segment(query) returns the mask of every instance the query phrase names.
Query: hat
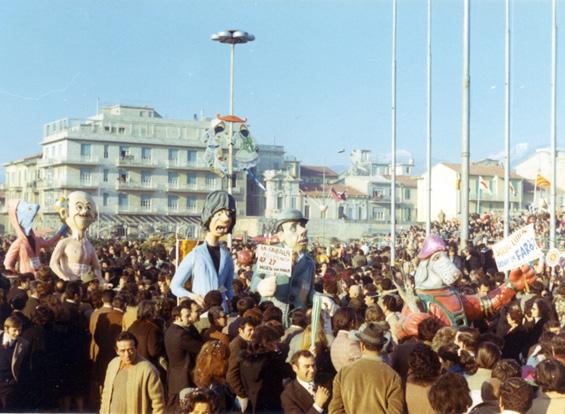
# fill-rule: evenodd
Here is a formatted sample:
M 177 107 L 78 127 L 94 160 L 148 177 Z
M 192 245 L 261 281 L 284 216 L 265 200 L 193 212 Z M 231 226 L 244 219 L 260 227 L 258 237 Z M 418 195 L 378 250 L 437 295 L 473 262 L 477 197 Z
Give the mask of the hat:
M 274 231 L 276 232 L 280 231 L 280 226 L 287 222 L 293 222 L 297 221 L 304 225 L 308 222 L 308 219 L 304 217 L 303 213 L 296 209 L 288 209 L 281 212 L 276 222 L 274 227 Z
M 214 214 L 221 210 L 227 209 L 233 212 L 233 222 L 231 228 L 227 231 L 231 233 L 231 231 L 235 225 L 236 219 L 236 202 L 232 195 L 227 193 L 226 191 L 218 190 L 219 191 L 214 191 L 208 194 L 205 201 L 201 215 L 201 223 L 204 229 L 208 229 L 209 222 Z
M 385 344 L 386 340 L 383 329 L 377 324 L 373 322 L 368 323 L 362 331 L 355 333 L 355 337 L 364 343 L 381 347 Z
M 445 250 L 446 246 L 443 240 L 440 236 L 436 235 L 428 235 L 425 240 L 422 248 L 418 255 L 418 259 L 426 259 L 436 252 Z

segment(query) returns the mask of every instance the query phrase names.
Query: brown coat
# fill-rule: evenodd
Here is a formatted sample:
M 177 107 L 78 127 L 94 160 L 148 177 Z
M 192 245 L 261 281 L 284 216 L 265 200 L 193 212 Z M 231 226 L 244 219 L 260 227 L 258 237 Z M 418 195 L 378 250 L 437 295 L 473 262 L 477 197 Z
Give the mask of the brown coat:
M 314 403 L 314 399 L 311 395 L 297 380 L 294 380 L 288 384 L 281 395 L 281 403 L 284 414 L 319 414 L 313 405 Z
M 362 358 L 342 368 L 335 377 L 333 385 L 333 396 L 328 408 L 328 414 L 341 413 L 403 414 L 404 410 L 404 396 L 400 376 L 389 366 L 376 357 L 363 356 Z
M 95 360 L 99 351 L 98 346 L 94 338 L 95 331 L 99 316 L 104 313 L 106 313 L 112 310 L 112 308 L 104 306 L 99 308 L 98 308 L 93 311 L 90 317 L 89 326 L 89 331 L 91 336 L 90 349 L 89 353 L 91 361 Z

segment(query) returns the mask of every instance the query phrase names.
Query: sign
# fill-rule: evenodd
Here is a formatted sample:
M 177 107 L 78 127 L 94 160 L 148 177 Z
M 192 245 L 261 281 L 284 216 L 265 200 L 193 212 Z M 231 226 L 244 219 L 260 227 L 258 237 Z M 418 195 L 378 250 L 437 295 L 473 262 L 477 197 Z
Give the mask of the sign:
M 287 247 L 281 247 L 265 245 L 257 245 L 256 254 L 257 259 L 256 264 L 256 270 L 258 273 L 281 274 L 286 275 L 290 277 L 292 268 L 292 250 Z
M 533 223 L 521 228 L 503 240 L 497 243 L 492 247 L 497 266 L 500 272 L 508 271 L 537 259 L 544 254 L 538 246 L 535 237 L 535 232 Z
M 556 248 L 551 248 L 547 253 L 546 258 L 546 262 L 548 266 L 553 267 L 557 266 L 559 263 L 560 257 L 560 253 L 558 249 Z

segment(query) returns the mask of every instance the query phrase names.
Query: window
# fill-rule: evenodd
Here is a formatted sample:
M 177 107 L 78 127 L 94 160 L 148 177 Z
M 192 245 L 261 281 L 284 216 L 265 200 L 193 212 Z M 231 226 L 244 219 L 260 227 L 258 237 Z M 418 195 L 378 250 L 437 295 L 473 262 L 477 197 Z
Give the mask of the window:
M 179 174 L 175 172 L 169 172 L 168 175 L 168 184 L 175 187 L 178 186 L 179 180 Z
M 152 181 L 151 172 L 149 171 L 141 171 L 141 182 L 142 186 L 149 187 L 151 186 L 151 179 Z
M 373 208 L 373 215 L 374 220 L 380 221 L 384 221 L 385 219 L 385 210 L 382 208 Z
M 129 174 L 127 170 L 120 169 L 119 172 L 118 181 L 121 183 L 126 183 L 130 181 L 129 178 Z
M 107 193 L 103 193 L 103 206 L 105 207 L 109 206 L 108 205 L 109 194 Z
M 104 156 L 104 157 L 106 160 L 109 156 L 109 145 L 105 144 L 103 148 Z
M 89 185 L 91 183 L 92 175 L 92 169 L 90 168 L 80 168 L 80 183 L 85 185 Z
M 217 183 L 218 181 L 216 175 L 212 174 L 209 174 L 206 176 L 205 183 L 207 190 L 217 190 Z
M 168 160 L 170 164 L 175 165 L 177 164 L 178 160 L 178 149 L 169 149 L 168 154 Z
M 412 218 L 411 217 L 411 210 L 410 208 L 406 208 L 405 211 L 405 221 L 406 221 L 410 222 Z
M 406 200 L 410 200 L 411 196 L 411 194 L 410 189 L 406 188 L 404 190 L 404 197 Z
M 147 147 L 142 147 L 142 160 L 145 161 L 151 161 L 152 155 L 152 153 L 151 148 Z
M 124 146 L 120 146 L 120 157 L 122 160 L 131 159 L 133 158 L 130 151 L 130 147 Z
M 305 205 L 304 210 L 304 216 L 305 218 L 309 218 L 310 216 L 310 209 L 309 205 Z
M 195 189 L 197 186 L 197 182 L 196 175 L 192 174 L 188 173 L 190 174 L 187 174 L 187 184 L 188 188 Z
M 108 171 L 108 169 L 104 169 L 103 172 L 103 182 L 108 182 L 109 169 Z
M 177 211 L 179 206 L 178 205 L 178 196 L 173 196 L 169 195 L 168 198 L 168 207 L 170 210 Z
M 190 212 L 195 212 L 196 210 L 196 198 L 191 196 L 189 197 L 187 197 L 187 210 Z
M 91 144 L 81 144 L 80 151 L 81 155 L 81 159 L 85 160 L 89 160 L 91 157 Z
M 151 196 L 149 195 L 141 195 L 140 204 L 141 209 L 145 211 L 147 211 L 151 210 Z
M 118 133 L 121 134 L 125 134 L 125 127 L 119 127 L 118 129 Z
M 278 198 L 277 196 L 277 208 L 278 210 L 282 210 L 283 208 L 283 198 L 279 196 Z
M 118 197 L 119 208 L 121 208 L 126 209 L 128 206 L 128 195 L 126 194 L 119 194 Z
M 291 199 L 291 207 L 292 209 L 296 209 L 296 199 L 297 198 L 293 197 Z
M 197 163 L 197 151 L 193 150 L 188 150 L 187 153 L 187 163 L 190 165 L 196 165 Z

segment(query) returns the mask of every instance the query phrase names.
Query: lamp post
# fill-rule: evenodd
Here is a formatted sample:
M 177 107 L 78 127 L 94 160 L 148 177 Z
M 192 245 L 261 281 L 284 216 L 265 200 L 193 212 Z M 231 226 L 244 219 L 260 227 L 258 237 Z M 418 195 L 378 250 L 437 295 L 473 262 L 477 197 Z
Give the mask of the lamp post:
M 227 30 L 216 33 L 211 36 L 211 40 L 230 45 L 230 90 L 229 111 L 229 115 L 234 115 L 234 66 L 235 44 L 243 44 L 255 40 L 254 35 L 248 33 L 240 30 Z M 233 124 L 229 123 L 228 161 L 228 193 L 232 195 L 233 189 L 233 143 L 232 139 L 233 131 Z

